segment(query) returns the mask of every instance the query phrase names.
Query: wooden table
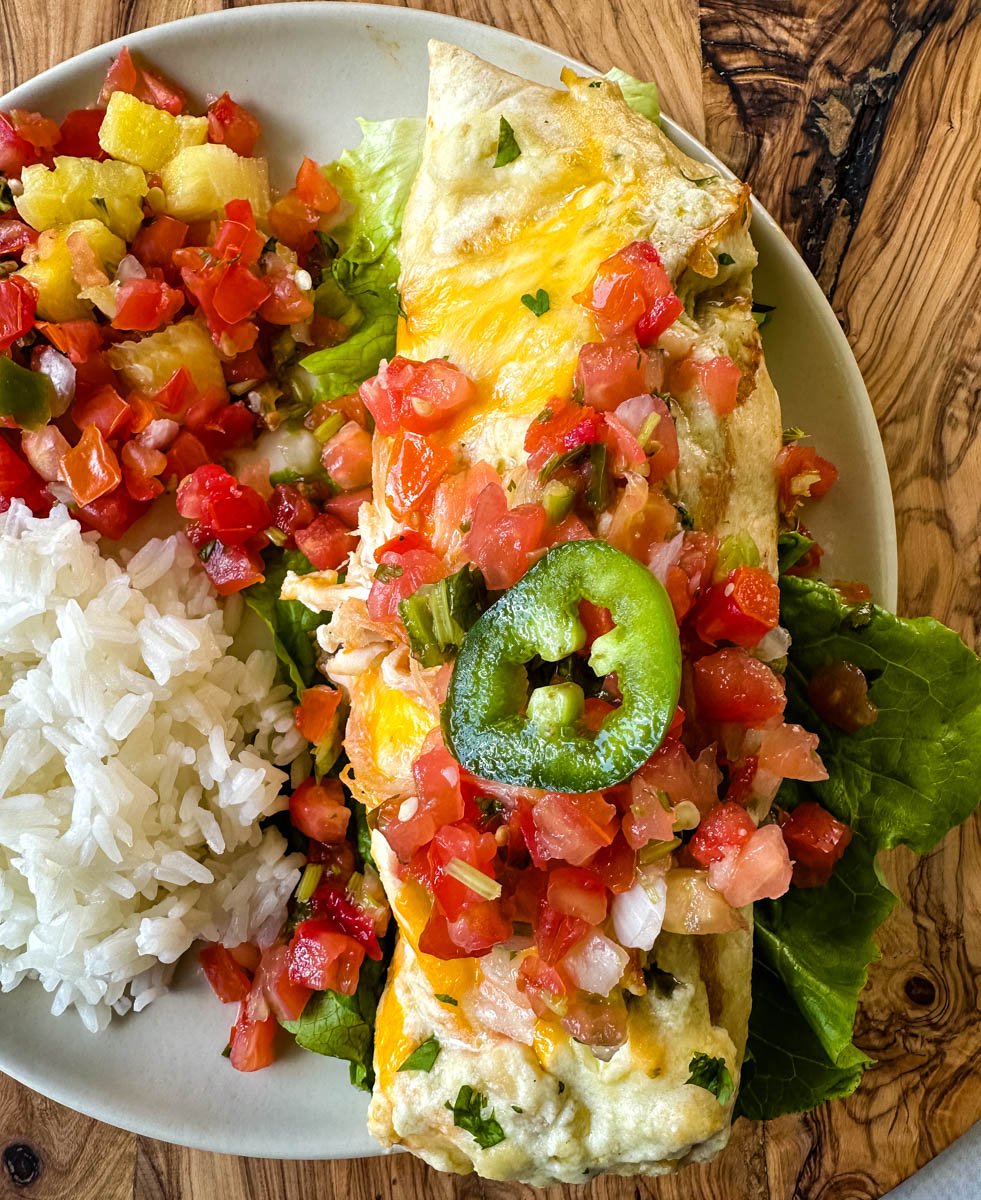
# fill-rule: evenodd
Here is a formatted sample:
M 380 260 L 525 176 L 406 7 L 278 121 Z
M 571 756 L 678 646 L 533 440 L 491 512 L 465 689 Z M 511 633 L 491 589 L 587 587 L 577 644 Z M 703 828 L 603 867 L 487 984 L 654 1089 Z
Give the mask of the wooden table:
M 976 642 L 980 620 L 981 494 L 981 167 L 981 13 L 971 0 L 592 0 L 435 0 L 428 6 L 508 28 L 606 69 L 615 64 L 660 82 L 666 110 L 746 177 L 811 265 L 849 336 L 875 405 L 892 474 L 901 554 L 900 611 L 934 614 Z M 550 1192 L 606 1200 L 790 1200 L 876 1200 L 981 1117 L 981 1087 L 973 1063 L 981 1048 L 978 996 L 981 989 L 981 822 L 973 821 L 915 867 L 911 855 L 896 854 L 886 871 L 908 905 L 889 919 L 860 1018 L 858 1042 L 880 1061 L 851 1100 L 761 1126 L 738 1122 L 730 1148 L 716 1163 L 667 1181 L 597 1181 L 586 1188 Z M 154 1143 L 78 1116 L 0 1077 L 0 1197 L 39 1200 L 366 1200 L 529 1195 L 531 1190 L 439 1175 L 408 1157 L 327 1164 L 232 1159 Z M 78 51 L 134 29 L 223 5 L 207 0 L 0 0 L 0 93 Z

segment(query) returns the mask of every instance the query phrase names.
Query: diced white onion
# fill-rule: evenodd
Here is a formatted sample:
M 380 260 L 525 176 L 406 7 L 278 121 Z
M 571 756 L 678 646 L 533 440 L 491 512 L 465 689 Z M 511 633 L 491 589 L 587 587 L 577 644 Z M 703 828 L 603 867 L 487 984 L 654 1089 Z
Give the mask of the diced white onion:
M 60 463 L 70 447 L 60 430 L 55 425 L 49 425 L 41 429 L 33 431 L 24 431 L 22 435 L 21 447 L 32 468 L 47 482 L 58 480 Z
M 654 544 L 651 548 L 648 555 L 648 567 L 651 572 L 662 584 L 666 584 L 668 570 L 676 563 L 683 549 L 684 533 L 680 532 L 668 542 Z
M 786 656 L 790 648 L 792 639 L 788 631 L 779 625 L 767 633 L 760 641 L 753 652 L 755 657 L 764 662 L 773 662 Z
M 594 928 L 563 957 L 562 964 L 571 981 L 586 991 L 606 997 L 618 983 L 629 960 L 629 956 L 623 948 Z
M 410 820 L 417 814 L 419 803 L 418 797 L 413 795 L 406 798 L 399 807 L 398 818 L 402 823 Z
M 115 279 L 122 282 L 132 279 L 146 278 L 147 274 L 146 270 L 136 257 L 131 254 L 127 254 L 120 261 L 115 274 Z
M 647 951 L 651 950 L 662 928 L 666 904 L 667 888 L 663 872 L 655 868 L 650 868 L 639 874 L 633 886 L 627 891 L 614 896 L 611 909 L 614 929 L 619 942 L 624 946 L 637 948 Z
M 48 376 L 54 387 L 58 402 L 52 406 L 52 416 L 57 417 L 66 412 L 75 395 L 76 377 L 76 368 L 67 357 L 50 346 L 46 346 L 38 356 L 37 367 L 39 372 Z
M 151 449 L 158 450 L 163 450 L 169 447 L 175 439 L 180 431 L 180 426 L 176 421 L 164 418 L 158 418 L 150 422 L 139 436 L 140 443 Z

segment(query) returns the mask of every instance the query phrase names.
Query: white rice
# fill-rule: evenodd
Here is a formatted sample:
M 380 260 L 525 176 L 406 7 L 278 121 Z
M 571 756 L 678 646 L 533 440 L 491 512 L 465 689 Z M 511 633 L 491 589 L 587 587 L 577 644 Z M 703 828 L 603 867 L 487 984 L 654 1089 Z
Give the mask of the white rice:
M 244 660 L 229 652 L 243 606 L 236 596 L 220 606 L 184 535 L 152 540 L 122 566 L 104 557 L 62 506 L 39 519 L 17 502 L 0 519 L 0 991 L 10 991 L 26 978 L 37 978 L 53 998 L 53 1013 L 74 1006 L 89 1030 L 105 1029 L 113 1012 L 139 1011 L 164 991 L 177 960 L 196 939 L 266 943 L 275 937 L 302 864 L 275 829 L 259 830 L 259 819 L 284 809 L 285 764 L 308 770 L 305 743 L 294 727 L 289 687 L 277 683 L 274 654 L 256 649 Z

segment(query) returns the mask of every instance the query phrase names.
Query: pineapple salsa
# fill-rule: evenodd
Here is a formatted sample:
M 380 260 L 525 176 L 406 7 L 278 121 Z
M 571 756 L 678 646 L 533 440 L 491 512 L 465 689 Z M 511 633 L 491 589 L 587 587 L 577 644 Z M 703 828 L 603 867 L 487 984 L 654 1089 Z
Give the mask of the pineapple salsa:
M 272 201 L 266 161 L 253 153 L 262 130 L 257 119 L 225 94 L 211 101 L 205 116 L 187 115 L 183 93 L 122 51 L 108 72 L 97 107 L 71 112 L 60 124 L 33 112 L 0 113 L 0 455 L 0 504 L 19 496 L 37 513 L 64 502 L 82 524 L 113 540 L 121 537 L 161 496 L 173 495 L 216 591 L 228 595 L 263 580 L 265 547 L 297 547 L 318 570 L 339 567 L 352 547 L 358 509 L 370 483 L 370 435 L 356 394 L 318 401 L 317 381 L 299 366 L 300 358 L 346 341 L 360 313 L 332 282 L 329 268 L 339 249 L 330 233 L 348 214 L 339 192 L 316 163 L 305 157 L 292 190 Z
M 174 505 L 217 593 L 239 593 L 272 631 L 274 647 L 296 696 L 296 726 L 311 743 L 311 777 L 295 779 L 283 832 L 308 860 L 281 936 L 272 946 L 208 946 L 200 964 L 219 999 L 241 1005 L 226 1051 L 234 1068 L 253 1071 L 273 1061 L 276 1029 L 287 1022 L 300 1044 L 350 1060 L 353 1080 L 370 1086 L 370 1038 L 344 1034 L 353 1013 L 373 1011 L 383 976 L 378 962 L 389 915 L 371 859 L 359 849 L 346 793 L 339 778 L 341 695 L 317 678 L 313 632 L 325 618 L 279 596 L 285 574 L 340 568 L 355 544 L 358 508 L 371 494 L 371 438 L 357 388 L 393 340 L 398 301 L 391 264 L 372 260 L 358 231 L 356 151 L 327 169 L 304 157 L 291 190 L 272 198 L 266 161 L 255 154 L 261 123 L 226 93 L 211 101 L 204 116 L 188 115 L 184 93 L 123 50 L 110 68 L 96 106 L 68 113 L 61 123 L 29 111 L 0 112 L 0 513 L 18 498 L 38 516 L 60 503 L 105 542 L 141 543 L 151 535 L 131 528 L 149 512 L 172 523 Z M 328 947 L 312 970 L 302 933 L 314 927 Z

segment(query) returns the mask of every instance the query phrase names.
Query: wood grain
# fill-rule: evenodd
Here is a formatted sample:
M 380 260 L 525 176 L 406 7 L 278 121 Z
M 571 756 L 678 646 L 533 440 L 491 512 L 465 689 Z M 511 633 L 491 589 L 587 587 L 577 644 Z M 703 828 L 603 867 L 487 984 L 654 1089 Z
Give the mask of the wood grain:
M 892 475 L 899 527 L 902 611 L 936 614 L 976 645 L 981 627 L 981 438 L 981 254 L 981 183 L 977 154 L 981 75 L 981 9 L 975 0 L 557 0 L 435 0 L 414 4 L 508 28 L 605 69 L 614 64 L 660 81 L 665 108 L 745 176 L 800 249 L 829 296 L 855 351 L 876 409 Z M 553 1200 L 876 1200 L 981 1117 L 981 1085 L 973 1068 L 981 1051 L 981 825 L 975 820 L 922 861 L 898 852 L 887 865 L 887 876 L 905 902 L 882 931 L 883 957 L 863 998 L 857 1040 L 880 1061 L 851 1100 L 761 1126 L 738 1122 L 729 1150 L 715 1163 L 667 1180 L 598 1180 L 584 1188 L 547 1190 Z M 296 1200 L 335 1196 L 351 1200 L 490 1200 L 537 1195 L 530 1189 L 438 1175 L 407 1156 L 348 1163 L 296 1163 L 225 1158 L 147 1141 L 79 1117 L 0 1076 L 0 1199 L 65 1200 Z M 0 0 L 0 93 L 71 54 L 137 28 L 220 7 L 218 0 Z

